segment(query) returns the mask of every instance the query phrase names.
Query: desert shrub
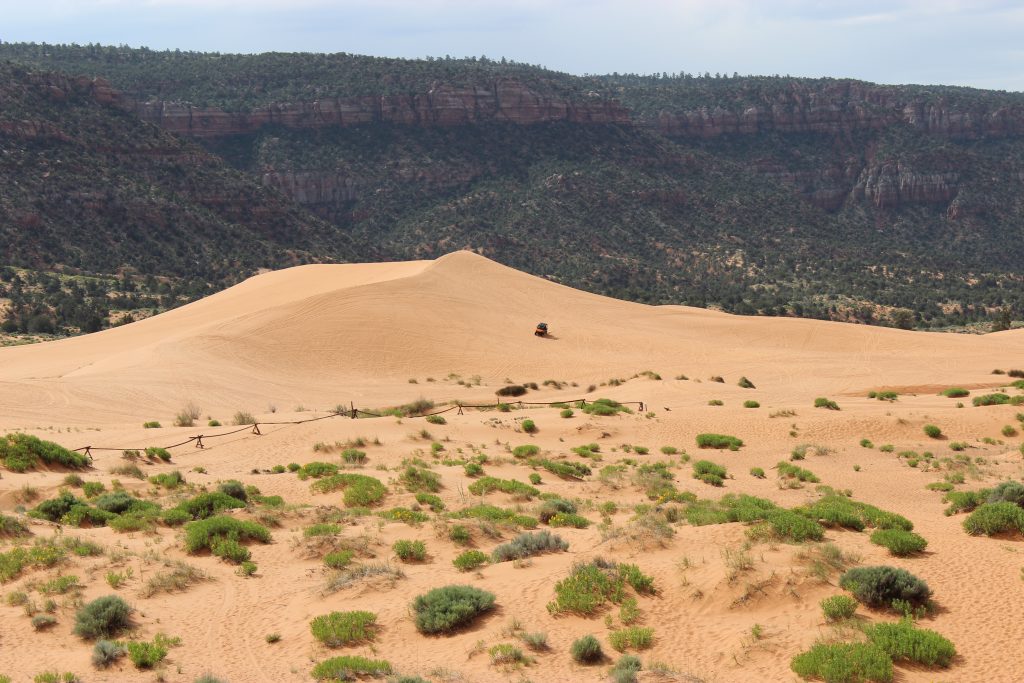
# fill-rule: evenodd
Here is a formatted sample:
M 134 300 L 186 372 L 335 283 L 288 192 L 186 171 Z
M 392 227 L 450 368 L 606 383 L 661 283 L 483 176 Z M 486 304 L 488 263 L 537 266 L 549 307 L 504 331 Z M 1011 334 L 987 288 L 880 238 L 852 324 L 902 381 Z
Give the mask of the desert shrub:
M 143 423 L 143 428 L 148 429 L 157 428 L 161 428 L 161 423 L 158 421 L 147 421 Z
M 986 502 L 990 491 L 986 489 L 975 491 L 950 491 L 943 497 L 943 501 L 950 504 L 943 512 L 947 516 L 961 512 L 970 512 Z
M 210 548 L 212 554 L 228 562 L 235 564 L 242 564 L 247 562 L 251 559 L 251 555 L 250 551 L 236 540 L 229 538 L 218 538 L 211 541 Z
M 178 504 L 177 509 L 182 510 L 188 514 L 191 519 L 196 520 L 206 519 L 226 509 L 246 507 L 244 502 L 217 490 L 216 492 L 201 493 L 190 499 Z
M 140 641 L 130 641 L 126 643 L 129 658 L 138 669 L 149 669 L 154 667 L 162 661 L 166 656 L 168 652 L 166 648 L 161 643 Z
M 864 630 L 870 643 L 884 651 L 895 661 L 905 660 L 927 666 L 948 667 L 957 653 L 953 643 L 935 631 L 917 628 L 908 617 L 896 623 L 878 623 L 867 626 Z
M 852 592 L 858 601 L 870 607 L 881 608 L 890 608 L 894 600 L 901 600 L 915 606 L 927 604 L 932 592 L 925 582 L 905 570 L 887 566 L 876 566 L 872 567 L 859 567 L 848 570 L 840 577 L 839 586 Z
M 817 520 L 831 526 L 838 526 L 860 531 L 869 526 L 882 529 L 897 528 L 910 532 L 914 525 L 904 517 L 861 502 L 853 501 L 848 498 L 832 493 L 809 505 L 797 508 L 796 511 L 812 519 Z
M 521 664 L 529 663 L 529 660 L 520 649 L 509 643 L 500 643 L 489 648 L 488 652 L 492 665 L 501 666 L 511 666 Z
M 831 410 L 840 410 L 840 408 L 836 402 L 827 398 L 823 397 L 819 397 L 814 399 L 814 404 L 813 404 L 815 408 L 823 408 Z
M 785 461 L 781 461 L 777 463 L 777 473 L 780 478 L 790 479 L 805 482 L 816 483 L 820 481 L 819 478 L 810 471 L 791 464 Z
M 389 521 L 402 522 L 414 526 L 426 522 L 429 518 L 427 514 L 417 511 L 402 507 L 397 507 L 386 510 L 383 510 L 377 513 L 378 516 Z
M 915 533 L 898 529 L 879 529 L 872 533 L 870 540 L 874 544 L 882 546 L 888 549 L 893 556 L 906 556 L 918 553 L 924 550 L 927 545 L 927 540 Z
M 345 680 L 353 680 L 361 676 L 379 677 L 391 674 L 393 669 L 389 662 L 385 660 L 374 660 L 359 656 L 339 656 L 320 662 L 312 669 L 311 674 L 314 679 L 334 681 Z
M 470 571 L 476 569 L 481 566 L 488 563 L 490 557 L 485 553 L 478 550 L 468 550 L 455 557 L 452 564 L 460 571 Z
M 240 481 L 234 480 L 228 480 L 223 482 L 218 486 L 217 490 L 225 494 L 243 502 L 248 500 L 248 496 L 245 487 Z
M 824 530 L 817 522 L 791 510 L 777 509 L 766 513 L 764 518 L 770 526 L 775 537 L 797 543 L 808 541 L 820 541 L 824 536 Z
M 341 533 L 341 528 L 339 525 L 332 523 L 316 523 L 303 530 L 303 536 L 307 538 L 322 536 L 332 536 Z
M 529 474 L 528 478 L 531 484 L 536 486 L 542 483 L 542 479 L 540 474 L 534 472 Z
M 860 683 L 868 681 L 876 683 L 890 683 L 893 678 L 893 666 L 891 658 L 882 650 L 875 645 L 863 643 L 819 643 L 809 650 L 794 657 L 791 661 L 791 669 L 802 678 L 819 678 L 829 683 Z
M 1013 481 L 1005 481 L 1000 483 L 990 490 L 986 501 L 987 503 L 1008 502 L 1024 508 L 1024 483 Z
M 591 470 L 589 466 L 581 463 L 562 461 L 554 461 L 547 459 L 532 459 L 529 464 L 538 466 L 562 478 L 581 479 L 591 474 Z
M 363 451 L 353 448 L 343 449 L 340 455 L 343 461 L 349 464 L 364 464 L 368 455 Z
M 376 614 L 366 611 L 349 611 L 347 612 L 334 612 L 314 618 L 310 623 L 311 632 L 315 638 L 329 647 L 336 647 L 374 640 L 376 625 Z
M 78 636 L 88 639 L 107 638 L 114 636 L 130 627 L 130 617 L 133 610 L 123 599 L 115 595 L 111 595 L 98 598 L 80 608 L 76 614 L 74 632 Z
M 57 624 L 57 618 L 49 614 L 37 614 L 32 617 L 31 622 L 33 629 L 38 631 L 47 629 Z
M 119 643 L 108 640 L 98 640 L 94 646 L 91 661 L 94 666 L 98 668 L 108 668 L 115 663 L 118 659 L 126 654 L 126 650 Z
M 600 643 L 593 635 L 586 635 L 574 641 L 571 646 L 570 651 L 573 660 L 582 664 L 588 664 L 601 661 L 604 656 Z
M 954 489 L 954 485 L 949 482 L 931 482 L 924 487 L 928 490 L 934 491 L 949 492 Z
M 566 419 L 573 417 L 574 413 L 573 409 L 568 408 L 564 408 L 559 413 L 560 417 Z
M 428 423 L 438 425 L 446 425 L 446 420 L 443 416 L 439 415 L 429 415 L 425 418 Z
M 760 408 L 760 403 L 756 401 L 752 400 L 748 400 L 743 402 L 743 408 Z
M 580 529 L 587 528 L 591 522 L 586 518 L 580 515 L 573 513 L 563 513 L 559 512 L 552 516 L 548 521 L 549 525 L 555 527 L 568 527 Z
M 0 461 L 9 469 L 16 472 L 22 472 L 35 467 L 41 463 L 75 469 L 85 468 L 89 463 L 87 456 L 67 449 L 53 442 L 42 440 L 35 436 L 22 433 L 10 433 L 0 438 Z
M 764 469 L 760 467 L 754 467 L 750 469 L 750 474 L 756 478 L 763 479 L 767 476 L 766 475 Z
M 706 460 L 701 460 L 693 463 L 693 477 L 711 485 L 718 486 L 722 485 L 727 473 L 726 468 Z
M 853 598 L 845 595 L 834 595 L 822 600 L 820 604 L 824 615 L 827 621 L 837 621 L 851 618 L 856 611 L 857 603 Z
M 704 448 L 727 449 L 734 451 L 739 450 L 743 445 L 742 440 L 736 437 L 727 435 L 708 433 L 705 433 L 696 435 L 696 442 L 699 448 Z
M 478 477 L 484 474 L 484 470 L 481 464 L 476 462 L 469 462 L 464 465 L 464 472 L 467 477 L 473 478 Z
M 506 397 L 516 397 L 524 395 L 527 393 L 527 387 L 520 385 L 507 385 L 500 388 L 495 392 L 497 396 Z
M 1007 394 L 1001 393 L 993 393 L 974 397 L 972 400 L 973 405 L 977 407 L 983 406 L 1002 405 L 1010 403 L 1010 398 Z
M 396 555 L 403 561 L 409 562 L 416 561 L 423 561 L 426 557 L 426 550 L 424 542 L 417 540 L 398 540 L 393 544 L 392 548 Z
M 746 377 L 742 376 L 738 381 L 738 385 L 742 388 L 752 389 L 756 388 L 754 384 Z
M 146 456 L 151 459 L 154 460 L 158 459 L 164 462 L 170 462 L 172 458 L 170 453 L 167 449 L 160 447 L 146 447 L 145 452 Z
M 452 585 L 434 589 L 423 595 L 417 596 L 412 604 L 415 615 L 415 625 L 421 633 L 429 634 L 450 632 L 471 622 L 494 607 L 495 599 L 494 594 L 467 585 Z
M 380 480 L 366 475 L 350 473 L 337 473 L 318 480 L 311 485 L 311 490 L 321 493 L 325 493 L 344 488 L 343 501 L 347 507 L 368 507 L 381 501 L 388 491 Z
M 539 495 L 540 493 L 537 489 L 516 480 L 506 480 L 488 476 L 477 480 L 468 487 L 469 492 L 475 495 L 483 495 L 492 491 L 497 490 L 512 495 L 517 498 L 524 499 L 530 499 Z
M 9 538 L 26 536 L 30 533 L 28 527 L 21 519 L 11 516 L 0 514 L 0 538 Z
M 512 451 L 512 455 L 516 458 L 523 458 L 532 457 L 538 454 L 540 450 L 538 446 L 530 444 L 526 444 L 515 447 Z
M 570 545 L 558 536 L 546 530 L 518 535 L 510 542 L 497 546 L 492 552 L 492 561 L 497 562 L 504 562 L 552 552 L 566 551 Z
M 295 471 L 300 480 L 311 478 L 320 478 L 332 475 L 337 474 L 339 469 L 337 465 L 320 461 L 314 461 L 302 466 Z
M 177 470 L 158 474 L 149 477 L 148 481 L 153 484 L 168 489 L 173 489 L 185 483 L 185 479 L 181 472 Z
M 94 497 L 106 491 L 105 486 L 102 482 L 83 482 L 82 487 L 84 495 L 88 498 Z
M 415 496 L 417 503 L 428 506 L 433 512 L 439 512 L 445 510 L 445 505 L 438 495 L 429 493 L 417 493 Z
M 435 493 L 441 489 L 441 481 L 439 475 L 425 468 L 412 465 L 408 465 L 398 479 L 411 492 L 430 492 Z
M 521 427 L 524 432 L 531 434 L 537 432 L 537 428 L 535 422 L 531 419 L 526 419 L 521 422 Z
M 185 550 L 191 555 L 206 549 L 212 550 L 213 543 L 221 539 L 229 539 L 236 542 L 254 540 L 264 543 L 270 542 L 271 534 L 267 528 L 255 522 L 239 520 L 228 516 L 221 515 L 188 523 L 185 527 Z
M 632 410 L 618 402 L 611 399 L 603 398 L 598 398 L 592 402 L 579 406 L 580 410 L 587 414 L 598 416 L 612 416 L 618 414 L 619 412 L 632 413 Z
M 943 390 L 941 393 L 942 396 L 950 398 L 961 398 L 970 395 L 970 391 L 960 387 L 953 387 Z
M 642 664 L 639 658 L 635 656 L 626 654 L 622 656 L 616 663 L 610 671 L 610 673 L 613 683 L 635 683 L 637 680 L 636 674 L 642 669 Z
M 27 514 L 32 517 L 44 519 L 53 522 L 58 522 L 74 507 L 83 503 L 68 491 L 65 490 L 60 492 L 56 498 L 43 501 Z
M 723 406 L 724 404 L 723 400 L 717 399 L 712 399 L 707 402 L 707 405 L 712 406 Z
M 469 531 L 464 525 L 453 525 L 448 531 L 448 539 L 459 545 L 468 545 L 473 540 Z
M 993 535 L 1017 531 L 1024 534 L 1024 509 L 1010 502 L 984 503 L 976 508 L 963 522 L 964 529 L 971 535 Z
M 338 550 L 326 554 L 323 559 L 324 564 L 328 567 L 334 569 L 342 569 L 350 564 L 354 555 L 354 551 L 350 550 Z
M 933 424 L 926 424 L 923 428 L 924 434 L 931 438 L 936 439 L 941 438 L 942 434 L 941 429 L 937 426 Z
M 650 647 L 653 643 L 653 628 L 636 626 L 632 626 L 616 631 L 612 631 L 609 635 L 609 641 L 614 649 L 620 652 L 630 649 L 642 650 Z
M 537 512 L 538 517 L 541 522 L 545 524 L 549 523 L 551 518 L 557 514 L 562 513 L 572 514 L 577 512 L 577 506 L 571 501 L 563 498 L 555 497 L 549 497 L 540 506 Z

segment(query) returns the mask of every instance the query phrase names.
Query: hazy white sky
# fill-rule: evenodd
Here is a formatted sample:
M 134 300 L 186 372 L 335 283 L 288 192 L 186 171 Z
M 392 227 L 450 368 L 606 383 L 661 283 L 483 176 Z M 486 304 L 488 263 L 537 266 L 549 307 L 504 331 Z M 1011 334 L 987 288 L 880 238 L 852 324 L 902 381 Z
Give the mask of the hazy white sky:
M 1024 0 L 631 0 L 109 0 L 0 0 L 0 41 L 99 43 L 226 52 L 303 51 L 418 57 L 433 55 L 506 57 L 573 73 L 648 72 L 696 72 L 850 77 L 885 83 L 936 83 L 1024 91 Z

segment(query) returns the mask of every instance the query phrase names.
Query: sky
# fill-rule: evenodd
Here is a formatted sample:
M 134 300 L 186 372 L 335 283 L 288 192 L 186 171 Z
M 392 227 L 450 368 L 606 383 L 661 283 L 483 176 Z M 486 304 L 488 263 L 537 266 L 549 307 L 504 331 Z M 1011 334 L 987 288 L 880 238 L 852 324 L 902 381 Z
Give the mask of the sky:
M 0 40 L 9 42 L 94 43 L 165 49 L 253 53 L 271 51 L 335 52 L 411 58 L 434 56 L 506 58 L 576 74 L 674 72 L 847 77 L 875 82 L 960 85 L 999 90 L 1024 91 L 1024 0 L 399 0 L 0 0 Z

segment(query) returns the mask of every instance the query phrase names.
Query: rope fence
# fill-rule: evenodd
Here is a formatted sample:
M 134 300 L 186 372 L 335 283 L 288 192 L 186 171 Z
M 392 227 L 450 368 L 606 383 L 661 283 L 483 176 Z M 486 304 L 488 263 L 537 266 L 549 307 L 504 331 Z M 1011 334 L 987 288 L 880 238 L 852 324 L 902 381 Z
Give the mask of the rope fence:
M 491 404 L 469 404 L 457 403 L 444 409 L 426 413 L 419 413 L 412 415 L 396 415 L 390 412 L 378 413 L 357 408 L 352 403 L 347 411 L 335 410 L 326 415 L 302 420 L 284 421 L 258 421 L 227 432 L 212 434 L 199 434 L 177 443 L 159 448 L 169 450 L 193 443 L 195 448 L 205 448 L 204 440 L 210 440 L 229 436 L 249 430 L 252 435 L 261 436 L 260 426 L 288 426 L 304 424 L 333 418 L 346 417 L 357 419 L 361 417 L 376 418 L 393 416 L 405 419 L 425 418 L 454 411 L 463 416 L 465 409 L 493 410 L 505 406 L 544 406 L 576 404 L 581 407 L 587 404 L 587 398 L 547 402 L 533 402 L 515 401 Z M 151 446 L 123 448 L 89 446 L 72 449 L 74 452 L 81 452 L 92 460 L 92 452 L 102 452 L 144 451 Z M 642 400 L 630 402 L 616 402 L 620 405 L 637 405 L 640 412 L 644 412 L 645 404 Z

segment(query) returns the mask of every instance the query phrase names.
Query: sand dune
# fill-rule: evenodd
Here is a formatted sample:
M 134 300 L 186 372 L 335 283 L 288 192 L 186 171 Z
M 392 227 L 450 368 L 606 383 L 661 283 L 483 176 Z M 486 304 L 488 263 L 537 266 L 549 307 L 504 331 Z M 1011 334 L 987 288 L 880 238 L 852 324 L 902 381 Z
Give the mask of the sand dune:
M 1005 433 L 1019 407 L 976 408 L 937 395 L 954 384 L 980 392 L 1008 384 L 991 370 L 1024 366 L 1024 332 L 979 336 L 935 334 L 792 319 L 747 318 L 676 306 L 653 307 L 607 299 L 514 271 L 463 251 L 429 262 L 302 267 L 261 275 L 207 299 L 147 320 L 93 335 L 35 346 L 0 349 L 0 428 L 23 429 L 70 447 L 167 445 L 192 434 L 230 431 L 205 426 L 208 415 L 227 423 L 236 410 L 252 411 L 260 421 L 298 421 L 327 414 L 338 403 L 372 408 L 417 399 L 490 403 L 504 382 L 560 382 L 527 394 L 531 402 L 602 396 L 647 403 L 648 414 L 560 418 L 558 408 L 447 414 L 445 426 L 417 420 L 335 418 L 298 425 L 263 426 L 261 437 L 244 431 L 200 448 L 174 448 L 172 464 L 143 464 L 146 475 L 178 468 L 196 488 L 235 478 L 298 506 L 280 513 L 272 544 L 251 547 L 258 575 L 244 579 L 215 557 L 185 555 L 178 531 L 161 526 L 150 532 L 117 533 L 108 528 L 64 530 L 105 544 L 108 554 L 22 575 L 2 589 L 27 591 L 38 605 L 45 599 L 33 586 L 60 573 L 80 576 L 85 600 L 117 591 L 136 607 L 137 638 L 150 638 L 159 631 L 183 638 L 160 673 L 166 681 L 192 681 L 207 671 L 227 681 L 308 681 L 313 663 L 343 653 L 388 659 L 399 671 L 435 681 L 605 680 L 613 658 L 604 617 L 551 616 L 545 607 L 574 562 L 600 556 L 636 563 L 655 578 L 658 595 L 638 598 L 644 625 L 655 628 L 654 647 L 639 654 L 648 668 L 659 661 L 676 674 L 642 673 L 641 680 L 792 681 L 789 659 L 820 638 L 835 637 L 817 603 L 838 592 L 837 572 L 815 575 L 808 545 L 748 541 L 745 524 L 672 525 L 674 535 L 660 543 L 624 536 L 637 504 L 649 502 L 627 472 L 620 483 L 595 475 L 583 481 L 561 480 L 543 470 L 541 490 L 577 499 L 590 528 L 557 530 L 570 544 L 570 551 L 460 574 L 450 562 L 462 549 L 447 539 L 440 516 L 416 527 L 369 517 L 345 517 L 341 537 L 361 547 L 357 562 L 387 561 L 405 572 L 391 583 L 373 579 L 330 594 L 323 592 L 329 573 L 302 530 L 341 504 L 340 493 L 316 494 L 292 473 L 270 474 L 274 465 L 339 460 L 338 450 L 314 452 L 313 445 L 367 439 L 368 464 L 359 470 L 389 487 L 382 508 L 417 505 L 398 478 L 408 457 L 433 463 L 449 511 L 473 504 L 461 461 L 485 453 L 487 475 L 524 481 L 534 470 L 508 456 L 508 446 L 536 443 L 548 457 L 583 461 L 568 449 L 589 442 L 601 443 L 601 467 L 622 462 L 671 461 L 677 488 L 707 498 L 746 492 L 791 508 L 817 499 L 816 486 L 780 487 L 772 467 L 801 443 L 820 445 L 801 463 L 829 486 L 909 518 L 930 544 L 924 555 L 895 559 L 861 533 L 830 528 L 825 539 L 868 563 L 901 566 L 929 581 L 940 609 L 920 623 L 951 638 L 960 653 L 950 670 L 897 666 L 896 681 L 1024 681 L 1024 663 L 1012 655 L 1024 629 L 1013 608 L 1024 598 L 1022 538 L 970 538 L 927 483 L 942 481 L 949 468 L 909 462 L 899 451 L 934 452 L 936 462 L 953 457 L 952 442 L 968 443 L 965 490 L 1022 475 L 1019 435 Z M 88 681 L 153 680 L 126 662 L 98 671 L 89 664 L 90 645 L 71 635 L 75 604 L 61 598 L 55 628 L 36 633 L 21 607 L 1 604 L 0 671 L 23 681 L 46 669 L 76 672 Z M 468 583 L 496 593 L 498 610 L 467 630 L 449 637 L 423 637 L 411 623 L 408 606 L 414 595 L 447 583 Z M 329 650 L 311 638 L 309 620 L 332 610 L 373 610 L 382 625 L 375 643 Z M 0 511 L 17 508 L 58 492 L 66 471 L 4 472 L 0 482 Z M 526 631 L 546 631 L 550 647 L 522 669 L 492 666 L 485 649 L 502 642 L 520 643 L 509 624 L 515 619 Z M 122 485 L 169 506 L 180 495 L 109 470 L 125 463 L 119 452 L 100 451 L 84 479 Z M 213 577 L 184 592 L 143 596 L 140 588 L 170 560 L 181 559 Z M 721 490 L 692 479 L 690 464 L 658 451 L 670 445 L 727 466 L 731 476 Z M 605 665 L 581 667 L 568 656 L 571 641 L 591 632 L 611 657 Z M 702 431 L 734 434 L 747 443 L 739 452 L 699 451 L 693 437 Z M 397 539 L 424 540 L 428 561 L 401 565 L 390 550 Z M 476 547 L 487 552 L 514 532 L 471 524 Z M 199 428 L 171 428 L 175 414 L 189 400 L 203 409 Z M 538 505 L 493 492 L 485 502 L 531 511 Z M 135 576 L 115 591 L 103 577 L 130 567 Z M 597 505 L 611 501 L 619 506 L 602 530 Z M 892 404 L 867 398 L 869 389 L 900 392 Z M 550 323 L 554 338 L 538 339 L 530 333 L 540 319 Z M 818 395 L 838 400 L 840 412 L 812 408 Z M 941 424 L 945 439 L 930 440 L 921 429 L 927 423 Z M 861 439 L 894 446 L 892 453 L 860 446 Z M 752 560 L 742 571 L 729 565 L 740 551 Z M 864 620 L 893 620 L 893 616 L 860 609 Z M 539 434 L 522 433 L 527 416 L 539 424 Z M 35 536 L 53 535 L 53 525 L 36 523 Z M 142 430 L 143 420 L 160 420 L 164 429 Z M 622 447 L 631 444 L 650 448 L 644 457 Z M 736 386 L 740 375 L 752 379 L 755 390 Z M 747 474 L 753 466 L 767 470 L 765 480 Z

